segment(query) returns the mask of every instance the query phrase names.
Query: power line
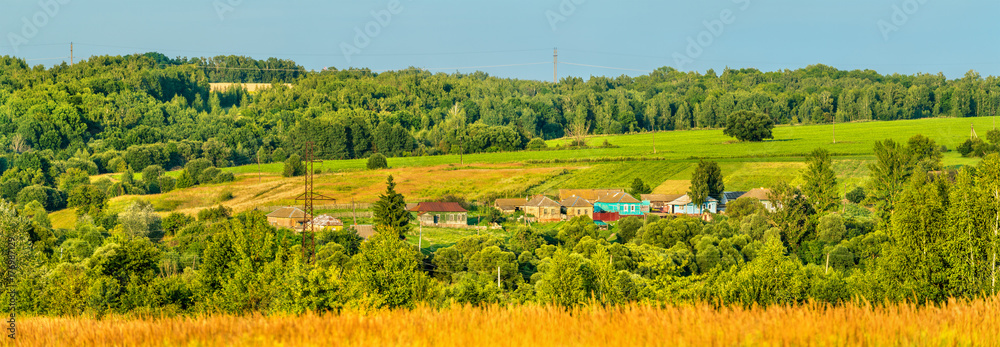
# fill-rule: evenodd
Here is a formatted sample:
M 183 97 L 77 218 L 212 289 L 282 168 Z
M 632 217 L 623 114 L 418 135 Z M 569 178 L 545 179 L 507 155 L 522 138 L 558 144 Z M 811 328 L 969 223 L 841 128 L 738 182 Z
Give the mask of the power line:
M 527 66 L 533 65 L 550 64 L 547 62 L 538 62 L 536 63 L 509 64 L 497 65 L 471 66 L 465 67 L 454 67 L 432 68 L 421 68 L 427 70 L 448 70 L 455 69 L 453 70 L 466 69 L 487 68 L 504 67 Z M 387 69 L 382 71 L 388 71 Z
M 70 58 L 67 56 L 63 56 L 65 57 L 60 57 L 44 58 L 26 59 L 23 60 L 25 61 L 31 61 L 48 60 L 52 60 L 65 59 Z
M 625 68 L 614 67 L 595 65 L 566 62 L 560 62 L 560 64 L 588 67 L 599 68 L 619 70 L 632 71 L 649 73 L 654 72 L 651 70 L 644 70 Z

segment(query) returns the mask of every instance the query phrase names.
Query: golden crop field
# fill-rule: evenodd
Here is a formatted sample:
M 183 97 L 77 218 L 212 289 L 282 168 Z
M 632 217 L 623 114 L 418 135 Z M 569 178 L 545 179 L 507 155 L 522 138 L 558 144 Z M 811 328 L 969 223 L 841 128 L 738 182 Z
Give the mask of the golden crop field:
M 937 306 L 923 306 L 903 304 L 884 306 L 854 304 L 831 306 L 821 304 L 760 308 L 715 308 L 705 304 L 660 307 L 637 304 L 622 307 L 565 309 L 552 307 L 522 306 L 477 308 L 463 307 L 440 310 L 426 308 L 368 313 L 350 312 L 335 314 L 292 316 L 213 316 L 178 318 L 134 319 L 115 317 L 105 319 L 34 317 L 18 321 L 18 340 L 3 339 L 2 345 L 41 346 L 216 346 L 393 346 L 808 346 L 915 346 L 1000 346 L 1000 299 L 993 299 L 968 302 L 955 301 Z

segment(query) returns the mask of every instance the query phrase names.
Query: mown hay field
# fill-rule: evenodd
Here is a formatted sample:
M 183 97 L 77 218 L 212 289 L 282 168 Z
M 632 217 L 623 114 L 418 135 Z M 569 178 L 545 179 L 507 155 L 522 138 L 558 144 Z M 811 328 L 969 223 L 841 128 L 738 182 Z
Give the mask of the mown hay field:
M 937 306 L 848 304 L 841 306 L 810 304 L 795 306 L 713 308 L 709 305 L 651 306 L 637 304 L 621 307 L 566 309 L 551 307 L 523 306 L 476 308 L 462 307 L 440 310 L 424 308 L 367 313 L 351 312 L 289 316 L 216 316 L 138 319 L 111 317 L 100 320 L 84 318 L 29 317 L 18 321 L 18 340 L 3 339 L 3 346 L 237 346 L 563 346 L 996 346 L 1000 345 L 1000 301 L 995 298 L 969 302 L 951 302 Z

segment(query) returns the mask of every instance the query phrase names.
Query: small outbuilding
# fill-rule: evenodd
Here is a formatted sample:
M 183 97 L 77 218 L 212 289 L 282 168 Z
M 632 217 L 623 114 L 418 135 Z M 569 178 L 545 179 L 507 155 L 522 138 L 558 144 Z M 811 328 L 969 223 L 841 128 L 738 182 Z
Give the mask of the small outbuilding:
M 324 214 L 319 216 L 318 216 L 312 220 L 311 224 L 312 225 L 308 224 L 304 227 L 308 228 L 314 225 L 317 230 L 330 229 L 328 230 L 339 231 L 344 228 L 344 223 L 337 218 L 333 217 L 329 215 Z
M 521 210 L 527 201 L 526 199 L 517 198 L 513 199 L 496 199 L 493 206 L 503 213 L 511 214 Z
M 269 224 L 275 227 L 282 228 L 287 228 L 301 230 L 303 225 L 308 223 L 312 218 L 309 216 L 302 210 L 296 207 L 282 207 L 270 213 L 266 216 Z

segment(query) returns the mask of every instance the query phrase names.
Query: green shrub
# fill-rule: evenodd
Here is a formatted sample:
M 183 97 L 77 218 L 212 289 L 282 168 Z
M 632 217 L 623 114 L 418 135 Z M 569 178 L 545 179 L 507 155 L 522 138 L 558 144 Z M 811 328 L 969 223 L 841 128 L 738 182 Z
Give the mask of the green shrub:
M 846 194 L 846 198 L 851 202 L 857 204 L 861 203 L 866 197 L 865 193 L 864 188 L 859 186 L 852 190 Z
M 367 168 L 370 170 L 386 169 L 388 166 L 386 158 L 380 153 L 376 153 L 368 158 L 367 164 Z
M 227 172 L 221 172 L 213 179 L 213 183 L 220 183 L 231 182 L 235 180 L 235 177 L 233 173 Z
M 306 173 L 306 169 L 301 160 L 298 154 L 293 154 L 284 161 L 283 170 L 283 177 L 290 177 L 301 176 Z
M 201 171 L 198 177 L 198 184 L 207 184 L 215 182 L 216 178 L 221 172 L 221 170 L 215 167 L 209 167 Z
M 277 163 L 275 162 L 280 162 L 285 161 L 288 157 L 284 149 L 279 147 L 280 148 L 275 149 L 272 153 L 271 161 Z
M 536 137 L 531 140 L 527 145 L 527 149 L 530 150 L 542 150 L 548 148 L 547 144 L 545 142 L 542 138 L 538 138 Z
M 161 176 L 158 180 L 160 190 L 164 193 L 171 191 L 175 188 L 177 180 L 171 177 L 167 176 Z

